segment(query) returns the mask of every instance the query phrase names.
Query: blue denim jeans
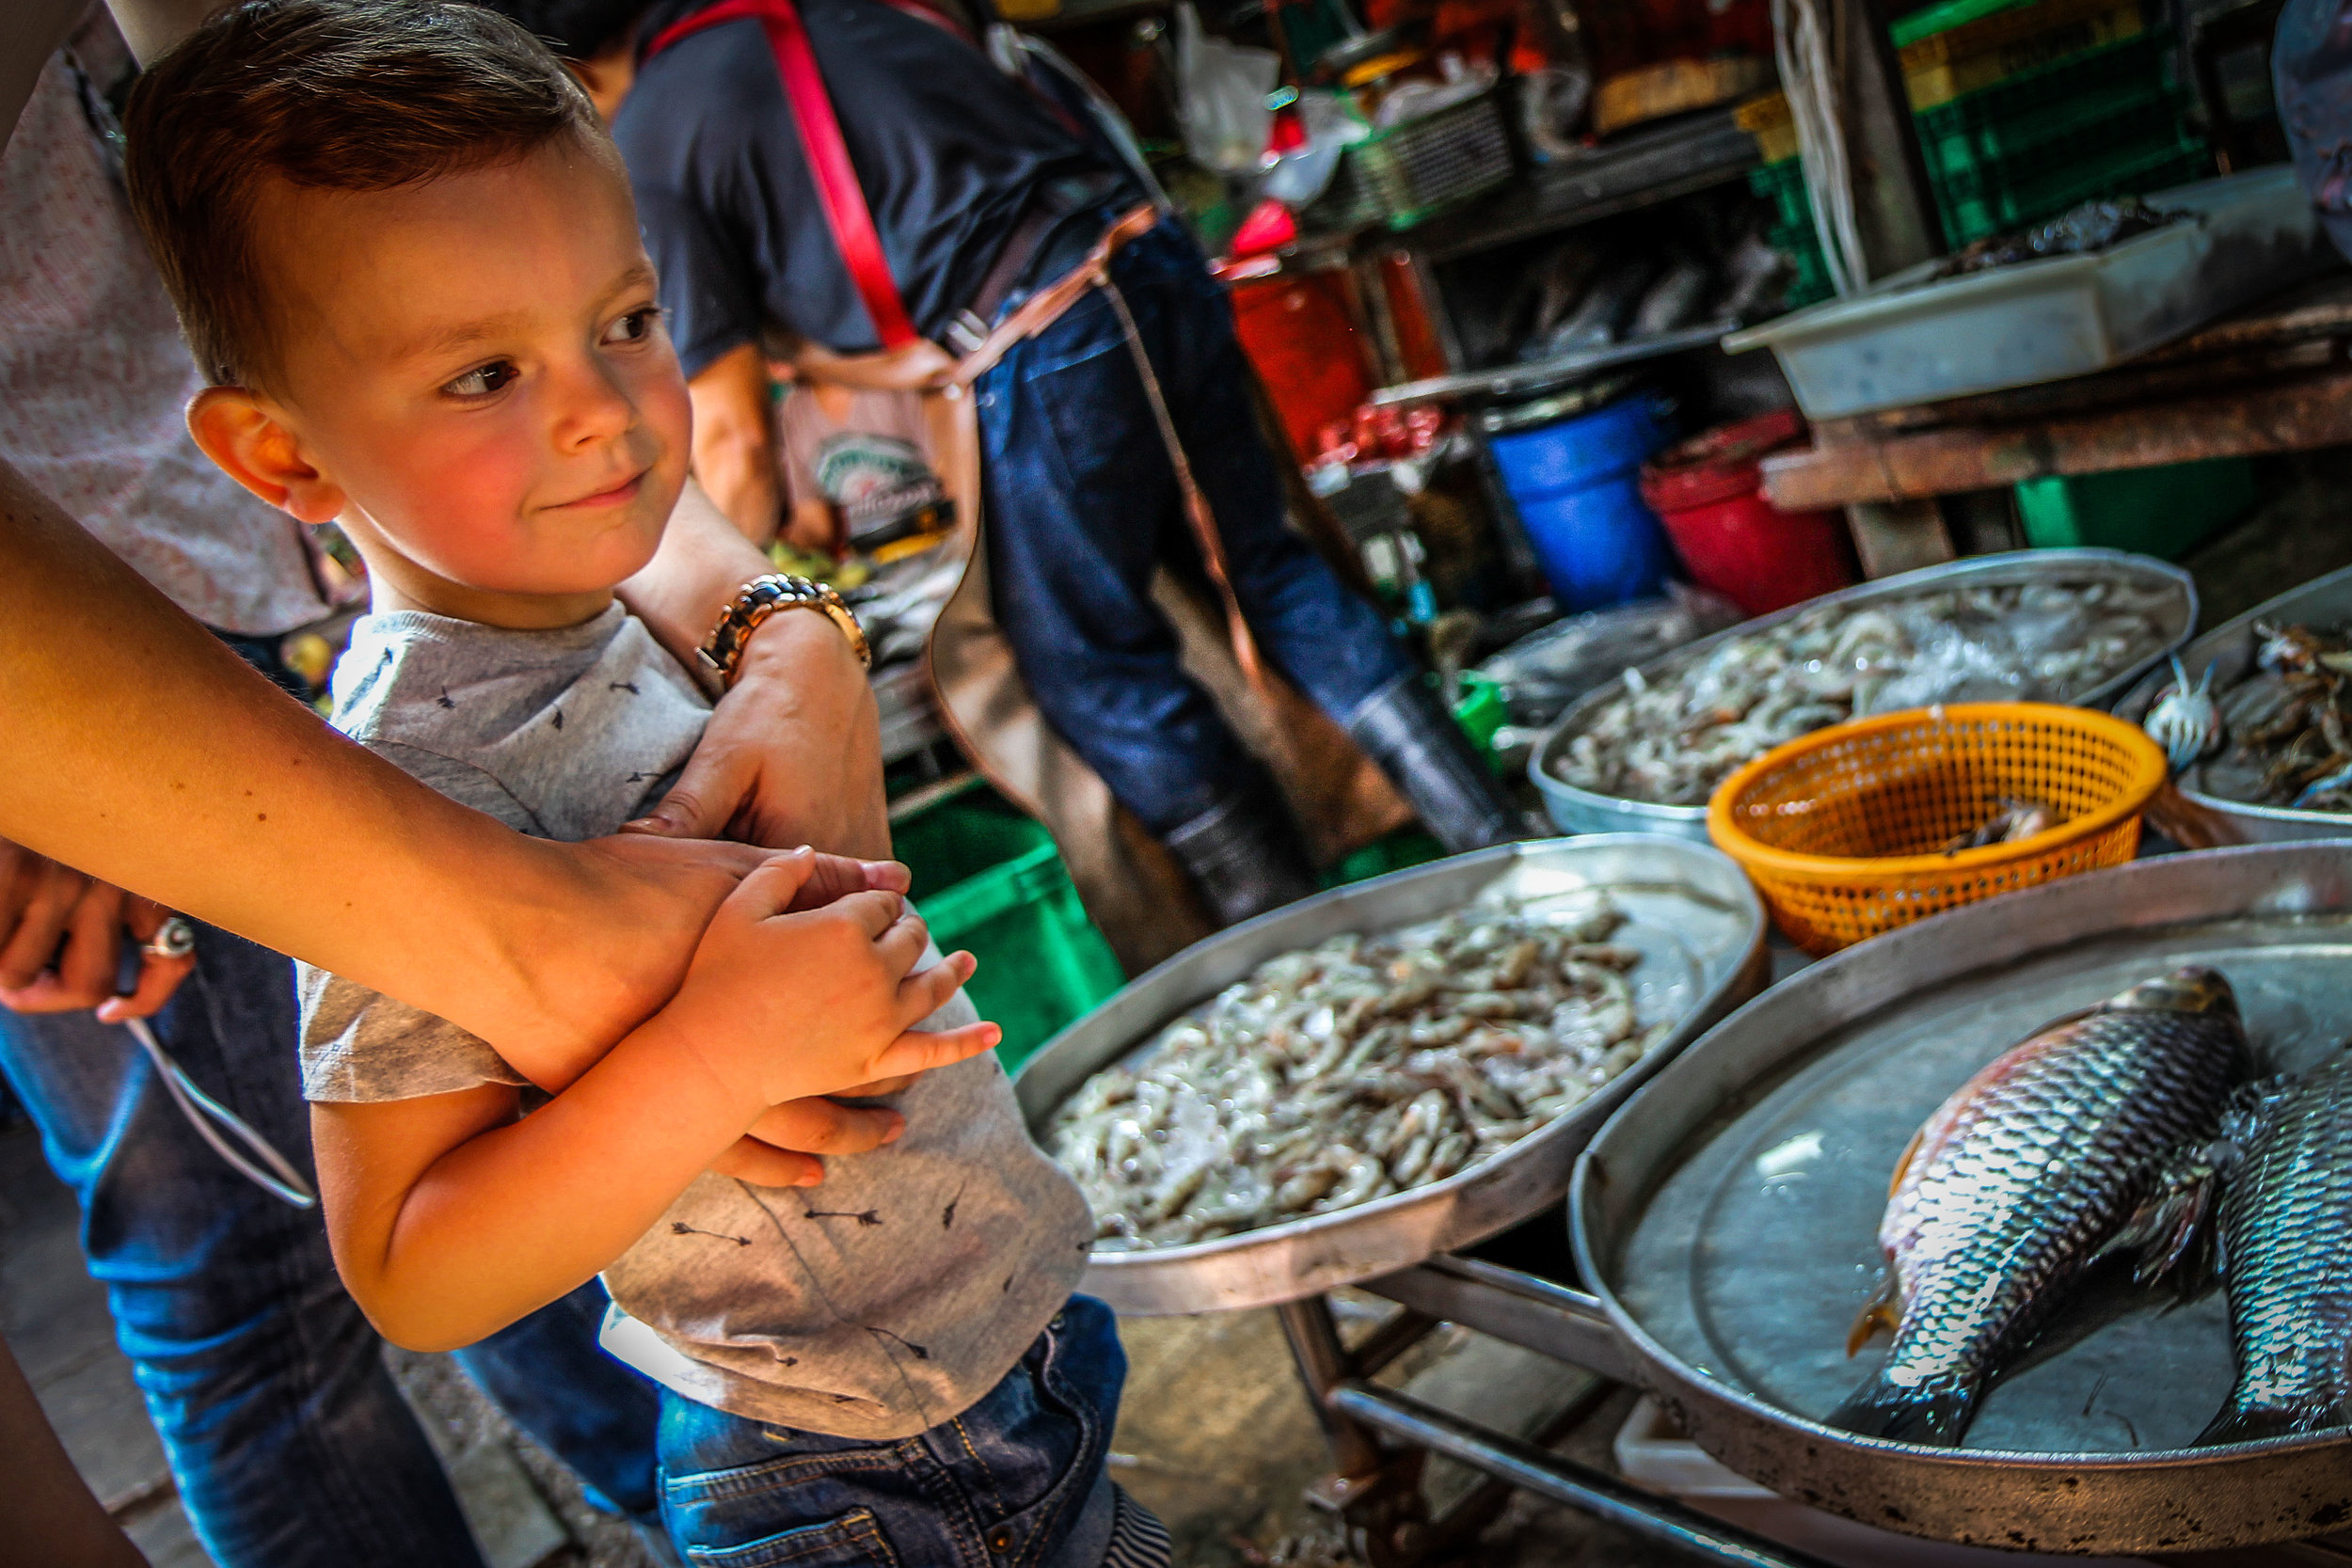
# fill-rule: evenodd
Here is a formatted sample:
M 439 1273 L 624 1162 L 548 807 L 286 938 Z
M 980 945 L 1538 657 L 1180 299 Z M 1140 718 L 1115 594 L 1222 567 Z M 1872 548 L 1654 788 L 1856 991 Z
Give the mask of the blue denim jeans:
M 0 1067 L 40 1129 L 48 1162 L 81 1201 L 83 1248 L 92 1273 L 106 1287 L 120 1347 L 131 1360 L 197 1536 L 222 1568 L 479 1568 L 482 1560 L 433 1449 L 384 1366 L 381 1342 L 338 1280 L 319 1213 L 295 1211 L 235 1174 L 182 1118 L 129 1033 L 80 1013 L 19 1017 L 0 1009 Z M 604 1294 L 594 1283 L 458 1355 L 516 1423 L 574 1467 L 606 1504 L 643 1516 L 654 1508 L 653 1388 L 596 1347 Z M 198 1084 L 254 1126 L 308 1174 L 310 1165 L 308 1112 L 299 1093 L 293 974 L 289 959 L 199 925 L 196 970 L 154 1021 L 159 1040 Z
M 1039 336 L 1015 345 L 975 388 L 983 446 L 990 562 L 996 616 L 1026 686 L 1047 720 L 1152 832 L 1164 835 L 1247 789 L 1256 770 L 1203 689 L 1179 668 L 1176 634 L 1148 593 L 1156 565 L 1199 562 L 1174 472 L 1112 303 L 1096 290 Z M 1340 722 L 1411 665 L 1374 609 L 1345 587 L 1304 538 L 1286 526 L 1279 474 L 1258 427 L 1229 303 L 1192 243 L 1169 221 L 1120 251 L 1110 272 L 1131 310 L 1196 478 L 1216 516 L 1236 597 L 1270 664 Z
M 663 1391 L 660 1441 L 663 1511 L 673 1539 L 690 1564 L 740 1568 L 1102 1568 L 1118 1498 L 1104 1465 L 1126 1367 L 1111 1311 L 1092 1297 L 1074 1296 L 1012 1370 L 974 1407 L 926 1433 L 897 1442 L 869 1442 L 769 1427 Z

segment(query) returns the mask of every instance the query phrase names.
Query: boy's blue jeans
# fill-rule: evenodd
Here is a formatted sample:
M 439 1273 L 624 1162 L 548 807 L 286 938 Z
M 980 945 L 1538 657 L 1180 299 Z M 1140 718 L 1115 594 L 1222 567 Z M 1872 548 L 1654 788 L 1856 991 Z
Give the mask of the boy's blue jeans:
M 234 1173 L 182 1118 L 129 1034 L 83 1013 L 19 1016 L 0 1008 L 0 1067 L 41 1130 L 47 1160 L 81 1200 L 83 1247 L 93 1275 L 106 1286 L 119 1344 L 130 1358 L 197 1535 L 222 1568 L 479 1568 L 481 1558 L 433 1449 L 384 1366 L 380 1341 L 337 1277 L 319 1213 L 295 1211 Z M 620 1510 L 643 1515 L 653 1510 L 655 1402 L 650 1386 L 596 1348 L 605 1297 L 594 1283 L 458 1355 L 507 1413 Z M 160 1040 L 191 1077 L 310 1172 L 309 1119 L 298 1084 L 295 998 L 289 959 L 199 925 L 196 970 L 153 1022 Z
M 1199 562 L 1167 450 L 1112 302 L 1095 290 L 1042 332 L 1015 345 L 975 386 L 983 451 L 991 579 L 997 621 L 1040 711 L 1150 831 L 1162 836 L 1250 789 L 1256 768 L 1204 689 L 1179 667 L 1176 633 L 1149 593 L 1157 565 Z M 1198 483 L 1215 514 L 1236 598 L 1268 662 L 1340 723 L 1412 666 L 1373 607 L 1345 587 L 1305 538 L 1286 527 L 1283 490 L 1250 400 L 1231 305 L 1194 245 L 1170 219 L 1120 251 L 1109 270 L 1133 316 Z M 1049 282 L 1078 261 L 1114 214 L 1105 211 L 1075 226 L 1071 243 L 1049 242 L 1032 268 L 1031 285 Z M 1018 290 L 1004 304 L 999 319 L 1027 297 Z
M 1092 1298 L 1074 1295 L 1009 1374 L 970 1410 L 927 1432 L 897 1442 L 867 1442 L 769 1427 L 663 1391 L 660 1441 L 663 1513 L 675 1543 L 691 1564 L 738 1568 L 1102 1568 L 1117 1497 L 1104 1465 L 1126 1366 L 1109 1307 Z

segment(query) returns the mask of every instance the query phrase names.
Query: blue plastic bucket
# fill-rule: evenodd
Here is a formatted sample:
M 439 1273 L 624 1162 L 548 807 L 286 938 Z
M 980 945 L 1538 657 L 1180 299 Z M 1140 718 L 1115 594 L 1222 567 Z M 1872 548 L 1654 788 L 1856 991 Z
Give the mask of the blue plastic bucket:
M 1566 613 L 1591 610 L 1659 594 L 1673 556 L 1661 524 L 1639 495 L 1638 477 L 1642 464 L 1669 440 L 1673 433 L 1667 406 L 1658 395 L 1640 391 L 1599 409 L 1523 429 L 1500 429 L 1489 437 L 1494 457 L 1555 598 Z M 1506 427 L 1513 422 L 1507 413 L 1493 423 Z

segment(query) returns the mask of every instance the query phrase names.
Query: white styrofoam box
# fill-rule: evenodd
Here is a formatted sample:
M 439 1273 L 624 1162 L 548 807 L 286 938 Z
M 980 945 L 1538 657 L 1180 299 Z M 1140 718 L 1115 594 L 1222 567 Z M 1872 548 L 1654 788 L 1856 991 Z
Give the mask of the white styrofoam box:
M 2274 166 L 2149 195 L 2150 205 L 2195 215 L 2090 254 L 2044 258 L 1939 280 L 1933 261 L 1888 277 L 1855 295 L 1817 305 L 1723 339 L 1726 351 L 1772 347 L 1803 411 L 1813 419 L 1833 418 L 2045 382 L 2106 369 L 2178 338 L 2338 261 L 2289 166 Z

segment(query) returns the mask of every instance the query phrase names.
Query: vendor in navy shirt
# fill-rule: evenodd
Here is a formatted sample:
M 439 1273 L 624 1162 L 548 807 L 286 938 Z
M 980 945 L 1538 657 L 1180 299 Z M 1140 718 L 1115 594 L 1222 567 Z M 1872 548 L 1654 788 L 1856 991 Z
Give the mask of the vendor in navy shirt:
M 977 384 L 994 616 L 1046 721 L 1181 862 L 1219 922 L 1237 920 L 1316 890 L 1312 871 L 1273 784 L 1179 663 L 1176 633 L 1149 596 L 1153 568 L 1190 545 L 1174 472 L 1114 309 L 1099 290 L 1003 356 Z M 880 347 L 880 336 L 836 245 L 760 23 L 746 17 L 691 33 L 648 57 L 647 43 L 712 0 L 490 0 L 564 52 L 606 114 L 628 167 L 665 309 L 692 389 L 696 476 L 748 536 L 765 543 L 783 515 L 763 342 L 781 334 L 850 356 Z M 971 314 L 1001 260 L 1017 270 L 993 318 L 1076 267 L 1120 213 L 1142 199 L 1135 180 L 1073 115 L 998 67 L 952 23 L 908 0 L 801 0 L 800 12 L 886 260 L 915 331 L 959 353 L 990 325 Z M 1228 302 L 1182 229 L 1166 221 L 1117 253 L 1110 275 L 1127 302 L 1222 540 L 1236 597 L 1267 660 L 1354 735 L 1451 849 L 1512 837 L 1517 819 L 1379 619 L 1284 522 L 1283 493 L 1251 406 Z

